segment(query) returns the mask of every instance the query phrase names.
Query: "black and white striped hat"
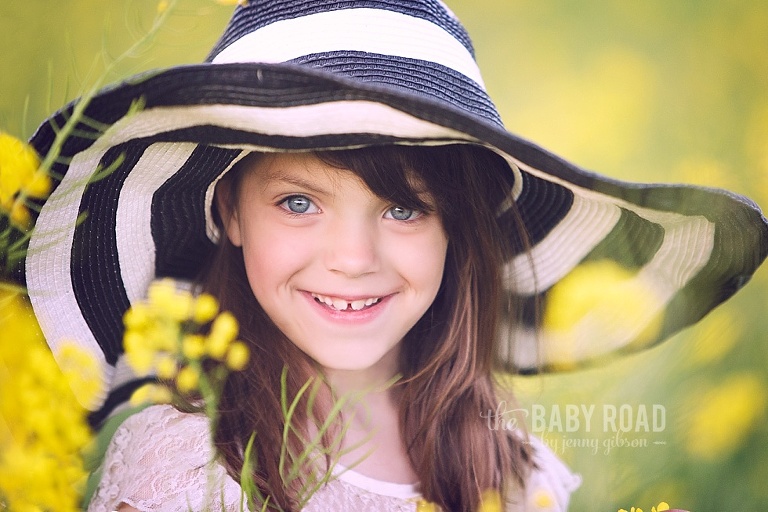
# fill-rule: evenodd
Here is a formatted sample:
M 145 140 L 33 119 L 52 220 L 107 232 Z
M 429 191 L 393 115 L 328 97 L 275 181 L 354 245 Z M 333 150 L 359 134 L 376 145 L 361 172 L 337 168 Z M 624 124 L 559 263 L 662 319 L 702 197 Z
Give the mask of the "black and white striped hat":
M 132 303 L 143 298 L 150 281 L 163 276 L 191 279 L 217 240 L 210 210 L 216 180 L 249 151 L 337 149 L 384 144 L 428 145 L 458 143 L 479 144 L 505 157 L 514 180 L 513 197 L 521 211 L 533 245 L 530 253 L 513 256 L 506 269 L 518 297 L 529 301 L 543 295 L 579 265 L 590 260 L 613 260 L 654 287 L 656 299 L 648 311 L 632 311 L 641 321 L 598 343 L 586 333 L 574 333 L 565 355 L 557 336 L 530 325 L 514 325 L 515 343 L 500 355 L 521 370 L 548 369 L 560 364 L 591 360 L 613 352 L 635 348 L 645 321 L 663 314 L 661 328 L 641 345 L 648 346 L 693 323 L 744 285 L 768 253 L 768 228 L 759 208 L 748 199 L 725 191 L 686 186 L 628 184 L 589 173 L 506 131 L 483 85 L 468 35 L 455 17 L 440 0 L 252 0 L 238 9 L 206 63 L 146 73 L 103 91 L 86 108 L 85 119 L 63 145 L 62 157 L 52 170 L 63 177 L 40 212 L 26 262 L 26 281 L 33 306 L 49 344 L 55 347 L 65 340 L 75 340 L 99 357 L 107 374 L 98 418 L 126 399 L 137 383 L 122 358 L 122 315 Z M 57 130 L 74 110 L 70 104 L 40 127 L 31 142 L 42 154 L 49 150 Z M 110 175 L 96 179 L 101 169 L 116 166 Z

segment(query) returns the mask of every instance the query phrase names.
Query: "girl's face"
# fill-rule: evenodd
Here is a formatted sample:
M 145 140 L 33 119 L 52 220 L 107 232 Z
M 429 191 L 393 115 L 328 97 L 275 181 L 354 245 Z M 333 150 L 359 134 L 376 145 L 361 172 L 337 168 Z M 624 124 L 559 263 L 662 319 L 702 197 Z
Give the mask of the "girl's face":
M 311 154 L 265 154 L 254 161 L 242 178 L 232 214 L 224 226 L 233 245 L 242 246 L 248 280 L 256 298 L 273 321 L 289 339 L 326 369 L 343 370 L 364 370 L 373 368 L 396 350 L 404 336 L 432 304 L 441 284 L 448 240 L 437 215 L 402 208 L 377 196 L 352 172 L 330 166 Z M 432 198 L 425 192 L 422 199 L 432 205 Z

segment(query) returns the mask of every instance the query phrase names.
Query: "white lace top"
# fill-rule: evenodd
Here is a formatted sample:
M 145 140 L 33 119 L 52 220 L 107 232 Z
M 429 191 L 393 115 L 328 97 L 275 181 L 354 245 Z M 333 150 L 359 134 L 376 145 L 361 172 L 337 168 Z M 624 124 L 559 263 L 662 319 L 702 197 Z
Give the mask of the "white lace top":
M 202 415 L 182 413 L 169 405 L 156 405 L 131 416 L 118 428 L 112 439 L 103 462 L 101 480 L 88 508 L 89 512 L 113 511 L 123 502 L 141 511 L 201 511 L 207 508 L 218 511 L 239 512 L 241 496 L 239 484 L 229 476 L 220 464 L 209 464 L 214 455 L 210 444 L 207 418 Z M 360 512 L 403 511 L 414 512 L 420 499 L 418 485 L 396 484 L 373 479 L 351 470 L 339 470 L 331 481 L 312 496 L 304 511 L 351 511 Z M 580 485 L 580 478 L 572 473 L 542 442 L 532 437 L 538 469 L 531 474 L 524 496 L 519 496 L 506 510 L 517 512 L 561 512 L 567 510 L 570 494 Z

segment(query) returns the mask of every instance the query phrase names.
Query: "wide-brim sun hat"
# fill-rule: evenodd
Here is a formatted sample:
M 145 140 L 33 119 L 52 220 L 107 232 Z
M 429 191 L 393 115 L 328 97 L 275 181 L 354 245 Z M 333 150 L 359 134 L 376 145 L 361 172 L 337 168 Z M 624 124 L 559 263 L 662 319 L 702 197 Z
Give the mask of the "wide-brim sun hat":
M 125 364 L 122 345 L 123 313 L 133 304 L 144 299 L 149 283 L 160 277 L 193 280 L 219 239 L 211 213 L 214 188 L 221 176 L 249 151 L 311 151 L 388 144 L 424 145 L 467 144 L 482 146 L 504 158 L 513 181 L 512 196 L 528 231 L 530 252 L 512 255 L 504 270 L 509 294 L 524 305 L 547 300 L 547 293 L 576 270 L 593 261 L 613 262 L 651 292 L 652 300 L 624 311 L 631 320 L 595 339 L 588 314 L 568 332 L 552 331 L 539 323 L 509 320 L 512 343 L 501 343 L 499 357 L 508 366 L 524 372 L 576 366 L 614 353 L 648 347 L 697 321 L 744 285 L 768 253 L 768 226 L 759 208 L 747 198 L 722 190 L 680 185 L 653 185 L 622 182 L 589 172 L 506 130 L 483 85 L 469 37 L 455 16 L 439 0 L 297 1 L 252 1 L 237 8 L 207 62 L 144 73 L 102 91 L 89 102 L 81 122 L 66 140 L 53 173 L 62 177 L 39 213 L 25 264 L 25 279 L 35 314 L 49 344 L 54 348 L 71 339 L 96 356 L 104 370 L 104 393 L 92 408 L 97 422 L 129 397 L 140 381 Z M 49 151 L 59 128 L 72 114 L 75 102 L 55 114 L 40 127 L 30 142 L 42 155 Z

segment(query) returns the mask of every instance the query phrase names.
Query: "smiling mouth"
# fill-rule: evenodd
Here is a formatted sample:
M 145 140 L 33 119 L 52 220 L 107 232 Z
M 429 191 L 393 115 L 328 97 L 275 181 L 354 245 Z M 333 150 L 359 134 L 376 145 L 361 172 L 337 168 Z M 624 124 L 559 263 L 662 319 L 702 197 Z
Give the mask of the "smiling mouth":
M 355 311 L 359 311 L 372 306 L 380 302 L 381 297 L 374 297 L 350 301 L 341 298 L 311 293 L 311 295 L 315 301 L 337 311 L 344 311 L 348 310 Z

